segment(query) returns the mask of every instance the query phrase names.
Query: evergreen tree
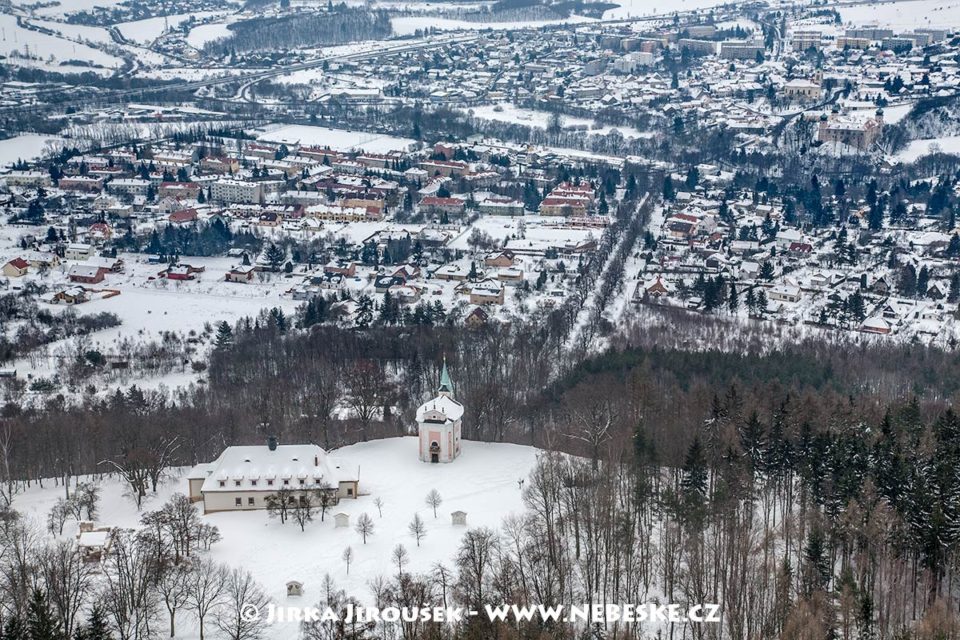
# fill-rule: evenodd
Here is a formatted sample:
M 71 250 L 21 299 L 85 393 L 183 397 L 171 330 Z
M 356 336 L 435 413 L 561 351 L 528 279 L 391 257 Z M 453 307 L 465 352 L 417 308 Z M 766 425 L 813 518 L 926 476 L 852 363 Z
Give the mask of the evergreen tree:
M 268 247 L 265 254 L 265 258 L 272 271 L 278 271 L 286 256 L 285 251 L 275 244 L 271 243 Z
M 3 640 L 30 640 L 27 628 L 22 619 L 15 614 L 6 617 L 0 636 Z
M 106 617 L 103 611 L 99 606 L 95 606 L 91 610 L 85 625 L 78 628 L 74 636 L 74 640 L 113 640 Z
M 756 306 L 758 315 L 762 315 L 766 313 L 767 309 L 768 302 L 767 297 L 765 291 L 761 289 L 757 294 L 757 299 Z
M 901 269 L 898 284 L 898 289 L 901 295 L 905 297 L 912 297 L 916 295 L 917 291 L 917 275 L 915 267 L 911 264 L 907 264 Z
M 216 349 L 223 349 L 233 344 L 233 332 L 231 326 L 225 321 L 221 321 L 218 325 L 214 343 Z
M 29 640 L 62 640 L 60 629 L 61 625 L 42 590 L 35 588 L 28 605 L 27 618 L 27 628 Z
M 663 199 L 667 201 L 672 201 L 675 197 L 675 191 L 671 176 L 669 174 L 664 178 L 662 190 Z
M 831 572 L 827 547 L 822 530 L 818 527 L 814 527 L 809 534 L 804 550 L 804 561 L 803 586 L 807 595 L 824 589 L 830 580 Z
M 917 276 L 916 287 L 916 295 L 920 297 L 925 297 L 929 288 L 930 277 L 930 273 L 926 265 L 921 267 L 921 268 Z

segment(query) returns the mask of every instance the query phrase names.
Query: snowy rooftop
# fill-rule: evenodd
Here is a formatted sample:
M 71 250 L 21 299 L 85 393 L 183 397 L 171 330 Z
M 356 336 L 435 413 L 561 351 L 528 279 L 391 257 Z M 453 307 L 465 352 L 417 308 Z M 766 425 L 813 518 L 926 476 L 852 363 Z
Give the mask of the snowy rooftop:
M 437 414 L 448 422 L 452 422 L 461 419 L 464 412 L 464 408 L 460 403 L 453 399 L 444 395 L 440 395 L 435 398 L 425 403 L 418 408 L 416 418 L 418 422 L 422 422 L 431 417 L 433 422 L 438 418 Z
M 340 462 L 332 458 L 318 445 L 278 445 L 272 451 L 268 445 L 228 447 L 210 467 L 210 472 L 201 488 L 201 492 L 259 488 L 250 481 L 267 480 L 304 480 L 306 484 L 318 484 L 324 481 L 335 487 L 339 481 L 356 479 L 341 471 Z M 268 486 L 265 482 L 262 489 L 266 490 Z M 237 481 L 242 484 L 237 488 Z

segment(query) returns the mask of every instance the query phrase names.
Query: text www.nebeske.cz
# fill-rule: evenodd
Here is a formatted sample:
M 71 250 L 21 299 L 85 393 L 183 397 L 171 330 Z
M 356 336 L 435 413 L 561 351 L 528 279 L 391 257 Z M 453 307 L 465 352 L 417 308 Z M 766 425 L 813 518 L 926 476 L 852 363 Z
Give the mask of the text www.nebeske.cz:
M 642 603 L 638 604 L 605 604 L 558 606 L 532 605 L 486 605 L 482 610 L 450 607 L 390 607 L 382 608 L 348 605 L 341 609 L 314 607 L 296 607 L 268 605 L 265 615 L 268 622 L 309 622 L 340 621 L 348 623 L 388 622 L 433 622 L 454 623 L 478 616 L 484 616 L 493 621 L 512 621 L 517 622 L 538 620 L 568 623 L 652 622 L 695 623 L 717 623 L 721 621 L 720 604 L 701 604 L 691 605 Z M 262 612 L 248 609 L 244 612 L 246 619 L 258 619 Z

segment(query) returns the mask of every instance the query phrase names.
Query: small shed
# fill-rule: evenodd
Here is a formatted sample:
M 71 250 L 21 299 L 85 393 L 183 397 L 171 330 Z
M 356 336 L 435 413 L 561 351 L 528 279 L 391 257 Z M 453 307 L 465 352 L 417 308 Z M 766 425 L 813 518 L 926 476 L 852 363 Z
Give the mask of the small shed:
M 466 526 L 466 512 L 459 510 L 452 512 L 452 524 L 456 526 Z
M 344 528 L 349 527 L 349 515 L 341 512 L 334 515 L 335 523 L 335 528 Z
M 107 553 L 109 553 L 111 542 L 111 531 L 108 527 L 94 530 L 78 533 L 77 538 L 77 551 L 81 558 L 86 562 L 100 562 Z
M 300 581 L 293 580 L 286 583 L 286 589 L 287 597 L 298 597 L 302 596 L 303 590 L 303 585 Z

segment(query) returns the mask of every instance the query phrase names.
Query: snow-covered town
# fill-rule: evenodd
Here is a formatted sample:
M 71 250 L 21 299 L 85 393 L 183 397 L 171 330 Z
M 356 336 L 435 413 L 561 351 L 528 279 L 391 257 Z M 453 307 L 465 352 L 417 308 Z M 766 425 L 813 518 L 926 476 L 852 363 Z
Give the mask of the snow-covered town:
M 956 640 L 960 635 L 960 438 L 960 227 L 960 5 L 952 0 L 794 1 L 529 0 L 308 2 L 303 0 L 0 0 L 0 640 L 546 640 Z M 449 613 L 447 618 L 389 613 L 410 610 Z

